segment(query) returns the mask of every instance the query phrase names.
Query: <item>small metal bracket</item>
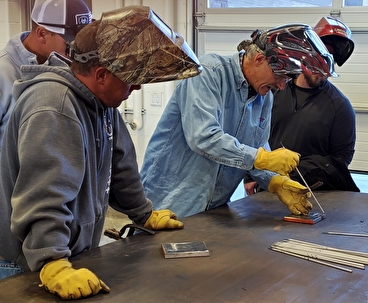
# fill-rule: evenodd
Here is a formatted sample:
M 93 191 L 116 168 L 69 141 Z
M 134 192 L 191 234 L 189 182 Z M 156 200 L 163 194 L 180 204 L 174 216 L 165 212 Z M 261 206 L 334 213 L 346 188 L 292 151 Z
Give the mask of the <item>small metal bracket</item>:
M 198 18 L 204 18 L 205 17 L 205 13 L 203 12 L 195 12 L 193 15 L 193 17 Z
M 131 108 L 124 108 L 123 113 L 124 114 L 134 114 L 134 110 Z M 142 108 L 141 111 L 142 116 L 145 115 L 146 111 L 146 109 Z
M 133 119 L 133 120 L 126 121 L 125 123 L 129 125 L 132 130 L 136 130 L 141 128 L 141 123 L 139 123 L 139 121 Z M 126 113 L 127 114 L 134 115 L 134 109 L 130 108 L 124 108 L 124 110 L 120 112 L 125 118 Z M 141 110 L 141 114 L 142 116 L 145 115 L 146 111 L 146 109 L 142 108 Z
M 196 26 L 200 26 L 204 24 L 205 20 L 205 13 L 203 12 L 197 11 L 199 12 L 194 12 L 193 17 L 196 23 Z
M 339 17 L 341 16 L 341 10 L 335 9 L 337 10 L 331 10 L 330 12 L 330 16 L 332 17 L 336 17 L 334 18 Z

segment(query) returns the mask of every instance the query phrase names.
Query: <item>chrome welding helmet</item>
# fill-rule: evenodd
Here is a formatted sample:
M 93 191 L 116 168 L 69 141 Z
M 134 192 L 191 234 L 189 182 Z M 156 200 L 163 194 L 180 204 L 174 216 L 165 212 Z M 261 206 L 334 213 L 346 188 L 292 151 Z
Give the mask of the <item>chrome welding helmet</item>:
M 309 25 L 301 24 L 286 24 L 263 31 L 256 30 L 251 36 L 253 41 L 260 49 L 264 51 L 268 61 L 271 67 L 276 74 L 298 75 L 302 72 L 313 73 L 320 73 L 328 77 L 338 77 L 334 70 L 334 59 L 318 36 Z
M 342 66 L 351 55 L 354 49 L 354 43 L 351 38 L 351 32 L 349 28 L 341 21 L 335 18 L 326 16 L 321 18 L 314 28 L 314 30 L 326 46 L 330 53 L 333 55 L 334 59 L 338 66 Z
M 198 75 L 202 70 L 199 60 L 184 39 L 167 25 L 160 18 L 153 10 L 146 6 L 128 6 L 123 8 L 103 13 L 101 20 L 96 36 L 97 50 L 84 54 L 80 54 L 73 52 L 73 42 L 71 45 L 71 59 L 84 63 L 93 58 L 98 58 L 101 65 L 105 67 L 122 81 L 126 83 L 138 85 L 148 83 L 153 83 L 188 78 Z

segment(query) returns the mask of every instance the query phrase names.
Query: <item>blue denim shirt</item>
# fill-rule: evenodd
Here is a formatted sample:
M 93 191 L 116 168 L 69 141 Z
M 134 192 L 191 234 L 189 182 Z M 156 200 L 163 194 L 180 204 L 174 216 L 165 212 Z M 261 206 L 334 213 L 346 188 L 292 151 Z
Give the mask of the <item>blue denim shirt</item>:
M 258 171 L 253 169 L 253 164 L 258 148 L 266 144 L 269 136 L 271 111 L 274 96 L 270 92 L 265 96 L 257 95 L 248 99 L 248 84 L 241 69 L 240 58 L 241 54 L 237 53 L 232 56 L 221 56 L 214 54 L 205 55 L 200 59 L 204 71 L 198 76 L 184 80 L 179 83 L 167 105 L 148 145 L 141 171 L 142 179 L 146 195 L 153 203 L 155 209 L 163 209 L 168 208 L 175 212 L 179 217 L 188 216 L 223 204 L 228 202 L 232 194 L 248 170 L 251 175 L 262 187 L 267 188 L 270 178 L 275 174 L 268 171 Z

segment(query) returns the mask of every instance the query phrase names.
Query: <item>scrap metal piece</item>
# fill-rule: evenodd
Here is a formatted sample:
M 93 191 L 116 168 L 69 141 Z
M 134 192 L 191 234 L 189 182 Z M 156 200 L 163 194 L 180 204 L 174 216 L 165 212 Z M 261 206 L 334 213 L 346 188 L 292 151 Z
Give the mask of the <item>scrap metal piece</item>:
M 291 214 L 287 216 L 284 216 L 284 221 L 299 223 L 309 224 L 313 224 L 312 225 L 317 223 L 324 219 L 326 216 L 318 212 L 312 212 L 307 215 L 297 215 Z

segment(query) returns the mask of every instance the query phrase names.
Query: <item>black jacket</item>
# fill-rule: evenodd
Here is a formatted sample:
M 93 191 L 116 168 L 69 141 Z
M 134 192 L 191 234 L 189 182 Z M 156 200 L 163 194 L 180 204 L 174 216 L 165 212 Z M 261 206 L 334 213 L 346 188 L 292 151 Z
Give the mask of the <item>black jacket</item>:
M 298 87 L 291 81 L 287 85 L 285 89 L 276 93 L 272 113 L 270 137 L 269 141 L 271 150 L 284 146 L 301 154 L 301 160 L 298 167 L 309 185 L 317 188 L 359 191 L 351 177 L 348 167 L 353 157 L 356 137 L 355 113 L 348 99 L 329 81 L 325 81 L 319 88 L 305 89 Z M 297 173 L 293 172 L 290 176 L 294 180 L 301 181 Z

